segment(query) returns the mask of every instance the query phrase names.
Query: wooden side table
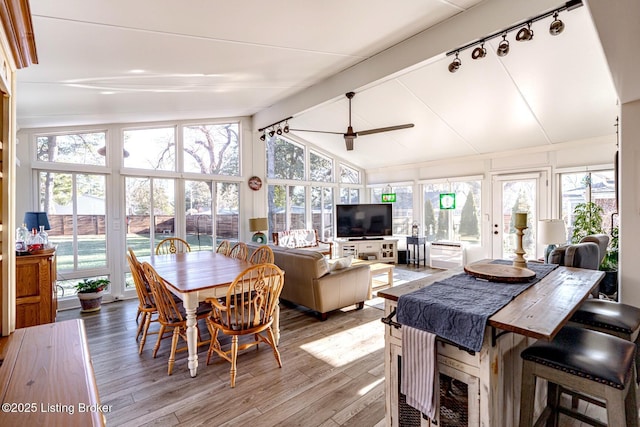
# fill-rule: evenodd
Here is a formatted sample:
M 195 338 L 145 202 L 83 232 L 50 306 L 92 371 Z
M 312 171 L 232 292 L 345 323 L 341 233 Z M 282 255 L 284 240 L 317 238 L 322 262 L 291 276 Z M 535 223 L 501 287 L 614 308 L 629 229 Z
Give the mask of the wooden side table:
M 418 267 L 421 259 L 423 262 L 423 264 L 426 268 L 426 237 L 414 237 L 406 236 L 407 256 L 407 266 L 412 262 Z M 413 258 L 411 255 L 410 245 L 413 247 Z M 422 259 L 420 256 L 420 248 L 422 245 Z

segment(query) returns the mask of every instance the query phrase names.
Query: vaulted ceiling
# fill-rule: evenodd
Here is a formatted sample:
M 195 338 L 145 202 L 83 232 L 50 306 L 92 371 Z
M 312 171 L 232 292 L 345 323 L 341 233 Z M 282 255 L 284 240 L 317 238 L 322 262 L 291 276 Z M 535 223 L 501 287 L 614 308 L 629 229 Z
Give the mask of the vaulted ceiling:
M 18 71 L 18 123 L 21 128 L 225 117 L 253 116 L 255 130 L 293 115 L 289 123 L 292 128 L 346 132 L 349 108 L 344 93 L 353 90 L 353 126 L 355 131 L 414 122 L 414 128 L 356 138 L 354 151 L 347 151 L 341 135 L 301 132 L 293 134 L 364 168 L 373 168 L 540 146 L 613 135 L 618 103 L 612 80 L 588 6 L 559 14 L 567 27 L 561 35 L 551 36 L 547 30 L 552 17 L 533 24 L 534 38 L 528 42 L 515 42 L 515 31 L 507 35 L 512 48 L 507 56 L 499 57 L 494 53 L 500 38 L 486 42 L 487 57 L 472 61 L 470 49 L 459 53 L 463 64 L 456 74 L 448 72 L 449 51 L 563 4 L 552 0 L 405 0 L 400 4 L 381 0 L 365 0 L 309 2 L 199 1 L 138 0 L 134 1 L 30 0 L 40 64 Z

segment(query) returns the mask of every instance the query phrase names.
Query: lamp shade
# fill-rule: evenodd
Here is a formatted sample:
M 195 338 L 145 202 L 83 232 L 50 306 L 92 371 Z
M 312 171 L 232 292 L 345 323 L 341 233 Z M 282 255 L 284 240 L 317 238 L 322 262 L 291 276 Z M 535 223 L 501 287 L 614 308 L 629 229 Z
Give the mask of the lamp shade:
M 267 230 L 268 228 L 268 222 L 267 218 L 250 218 L 249 221 L 249 228 L 251 232 L 262 231 Z
M 549 245 L 565 243 L 567 240 L 566 230 L 564 221 L 560 219 L 544 219 L 538 221 L 538 239 L 540 243 Z
M 51 229 L 48 219 L 47 212 L 26 212 L 24 218 L 24 222 L 28 230 L 32 230 L 34 228 L 39 231 L 40 226 L 44 226 L 45 231 Z

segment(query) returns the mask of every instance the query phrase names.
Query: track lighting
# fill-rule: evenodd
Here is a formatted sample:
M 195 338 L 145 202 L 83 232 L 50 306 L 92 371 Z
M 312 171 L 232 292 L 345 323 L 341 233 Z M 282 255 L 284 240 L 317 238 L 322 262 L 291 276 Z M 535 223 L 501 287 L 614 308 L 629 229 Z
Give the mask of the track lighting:
M 555 36 L 563 32 L 565 25 L 558 17 L 560 12 L 566 11 L 570 11 L 579 7 L 583 6 L 583 0 L 570 0 L 563 5 L 534 17 L 518 23 L 499 31 L 486 36 L 468 44 L 446 53 L 446 56 L 455 55 L 455 59 L 448 66 L 449 71 L 453 73 L 459 69 L 462 63 L 459 57 L 460 52 L 469 49 L 474 48 L 471 55 L 472 59 L 480 59 L 485 57 L 487 53 L 484 47 L 485 42 L 498 37 L 502 37 L 496 52 L 498 56 L 503 57 L 509 53 L 510 47 L 507 38 L 508 33 L 517 30 L 515 41 L 529 41 L 533 39 L 534 33 L 531 27 L 533 23 L 549 17 L 553 17 L 549 30 L 550 34 Z
M 474 60 L 483 58 L 485 57 L 487 53 L 486 48 L 484 48 L 484 44 L 483 42 L 480 46 L 475 48 L 472 53 L 472 57 Z
M 519 41 L 528 41 L 532 40 L 534 35 L 533 30 L 531 30 L 531 22 L 528 22 L 526 27 L 521 28 L 518 32 L 516 36 L 516 40 Z
M 554 36 L 558 35 L 563 32 L 563 31 L 565 27 L 564 23 L 560 20 L 558 18 L 559 13 L 555 12 L 553 16 L 554 16 L 554 20 L 550 25 L 549 31 L 551 35 L 555 35 Z
M 276 134 L 281 135 L 284 133 L 289 133 L 289 129 L 288 120 L 293 117 L 288 117 L 284 119 L 268 125 L 257 130 L 263 134 L 258 138 L 262 141 L 266 141 L 267 134 L 269 138 L 273 138 Z M 284 123 L 284 126 L 281 124 Z
M 505 32 L 503 35 L 503 40 L 499 43 L 497 51 L 497 55 L 501 57 L 502 57 L 506 56 L 509 52 L 509 41 L 505 39 L 507 35 Z
M 458 56 L 458 53 L 456 53 L 456 57 L 455 58 L 449 66 L 449 68 L 448 66 L 449 72 L 454 73 L 459 69 L 462 63 Z

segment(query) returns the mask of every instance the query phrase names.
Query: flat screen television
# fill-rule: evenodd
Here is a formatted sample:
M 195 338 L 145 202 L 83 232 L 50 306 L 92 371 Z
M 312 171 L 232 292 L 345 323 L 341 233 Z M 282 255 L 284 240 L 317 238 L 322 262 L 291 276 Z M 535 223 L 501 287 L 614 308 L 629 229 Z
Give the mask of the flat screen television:
M 392 235 L 392 204 L 352 204 L 350 205 L 336 205 L 336 219 L 337 229 L 336 236 L 339 238 L 349 238 L 353 239 L 360 238 L 388 236 Z

